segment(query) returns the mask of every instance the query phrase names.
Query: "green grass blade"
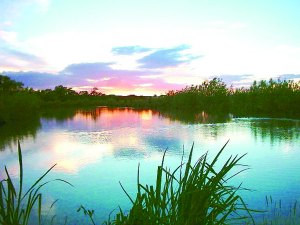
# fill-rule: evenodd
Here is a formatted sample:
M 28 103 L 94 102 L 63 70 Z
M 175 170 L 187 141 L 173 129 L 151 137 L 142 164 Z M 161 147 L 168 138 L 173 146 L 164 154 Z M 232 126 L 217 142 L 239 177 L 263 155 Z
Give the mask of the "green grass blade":
M 49 169 L 37 180 L 35 182 L 24 195 L 21 200 L 21 201 L 27 196 L 30 191 L 34 189 L 37 184 L 50 172 L 57 164 L 54 165 Z

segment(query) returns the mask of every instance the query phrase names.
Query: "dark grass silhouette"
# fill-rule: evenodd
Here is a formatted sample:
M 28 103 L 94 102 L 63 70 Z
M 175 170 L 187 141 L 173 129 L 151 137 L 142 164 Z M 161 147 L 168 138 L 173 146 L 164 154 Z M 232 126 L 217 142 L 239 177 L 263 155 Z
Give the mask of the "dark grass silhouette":
M 8 171 L 6 167 L 4 168 L 6 176 L 6 178 L 0 182 L 0 224 L 9 225 L 25 225 L 29 224 L 32 217 L 34 213 L 37 218 L 35 222 L 34 220 L 34 224 L 42 224 L 42 195 L 41 191 L 44 186 L 51 182 L 56 181 L 63 182 L 67 184 L 73 186 L 68 182 L 61 179 L 57 179 L 50 181 L 45 182 L 43 181 L 47 174 L 54 168 L 56 164 L 49 169 L 40 177 L 34 182 L 28 190 L 23 190 L 23 183 L 24 179 L 23 174 L 23 167 L 22 156 L 20 144 L 18 141 L 18 148 L 19 170 L 19 185 L 17 186 L 14 184 Z M 57 200 L 55 200 L 49 210 L 50 210 Z
M 143 185 L 139 182 L 139 171 L 138 174 L 138 186 L 135 201 L 128 195 L 123 187 L 122 188 L 130 199 L 133 205 L 127 215 L 121 210 L 110 224 L 172 224 L 177 225 L 200 224 L 229 224 L 235 221 L 251 217 L 250 211 L 247 207 L 242 198 L 238 193 L 239 187 L 230 186 L 228 182 L 232 177 L 238 174 L 247 168 L 242 169 L 232 176 L 228 176 L 230 171 L 239 165 L 239 161 L 245 156 L 240 156 L 231 157 L 225 162 L 219 171 L 216 170 L 215 166 L 227 143 L 226 143 L 210 163 L 207 158 L 207 153 L 200 157 L 193 166 L 192 162 L 193 146 L 191 149 L 188 160 L 185 164 L 183 162 L 173 171 L 164 166 L 164 154 L 161 165 L 157 168 L 157 177 L 155 186 Z

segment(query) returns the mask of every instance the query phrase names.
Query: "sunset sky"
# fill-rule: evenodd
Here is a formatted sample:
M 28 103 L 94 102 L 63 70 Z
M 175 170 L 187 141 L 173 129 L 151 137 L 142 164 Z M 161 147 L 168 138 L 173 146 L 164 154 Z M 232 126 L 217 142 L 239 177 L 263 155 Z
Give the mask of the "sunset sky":
M 207 79 L 220 76 L 228 85 L 247 86 L 254 80 L 275 78 L 300 80 L 300 0 L 253 0 L 249 1 L 235 0 L 71 0 L 0 0 L 0 72 L 22 82 L 27 86 L 40 89 L 52 88 L 60 84 L 79 90 L 89 90 L 94 86 L 104 93 L 149 95 L 162 94 L 171 89 L 181 89 L 187 85 L 198 84 Z

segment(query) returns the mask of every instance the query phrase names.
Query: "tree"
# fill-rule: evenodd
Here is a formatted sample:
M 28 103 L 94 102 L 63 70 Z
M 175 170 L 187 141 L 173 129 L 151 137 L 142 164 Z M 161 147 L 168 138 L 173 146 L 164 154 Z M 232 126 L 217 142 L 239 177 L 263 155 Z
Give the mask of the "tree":
M 197 88 L 199 93 L 205 96 L 225 96 L 228 94 L 228 90 L 225 83 L 220 79 L 218 78 L 213 78 L 213 79 L 209 81 L 205 81 L 200 85 Z
M 105 95 L 101 92 L 99 92 L 99 89 L 97 87 L 93 87 L 92 92 L 91 90 L 90 95 L 95 96 L 102 96 Z
M 12 80 L 8 77 L 3 75 L 0 75 L 0 92 L 14 92 L 19 91 L 23 89 L 23 83 Z
M 66 96 L 76 95 L 77 93 L 73 90 L 71 89 L 73 88 L 68 88 L 61 85 L 57 86 L 56 86 L 54 90 L 54 91 L 57 95 L 61 97 Z
M 88 96 L 88 91 L 79 91 L 78 95 L 79 94 L 81 96 Z

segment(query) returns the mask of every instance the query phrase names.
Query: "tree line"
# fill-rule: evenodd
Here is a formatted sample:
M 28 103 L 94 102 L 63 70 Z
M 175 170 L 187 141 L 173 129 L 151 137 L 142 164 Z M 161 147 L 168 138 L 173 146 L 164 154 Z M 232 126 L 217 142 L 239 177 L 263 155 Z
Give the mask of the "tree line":
M 37 90 L 30 88 L 24 87 L 23 83 L 15 81 L 4 75 L 0 75 L 0 125 L 7 121 L 12 120 L 24 119 L 50 107 L 64 107 L 68 106 L 72 107 L 95 106 L 126 107 L 132 107 L 158 110 L 164 112 L 176 114 L 187 113 L 193 114 L 203 111 L 211 113 L 221 113 L 226 114 L 231 113 L 237 116 L 259 116 L 300 117 L 300 81 L 275 80 L 271 79 L 268 81 L 262 80 L 258 82 L 254 81 L 252 85 L 248 88 L 238 88 L 228 87 L 221 79 L 217 78 L 207 81 L 202 82 L 201 84 L 188 86 L 180 90 L 170 90 L 165 95 L 157 96 L 134 96 L 136 95 L 124 96 L 106 95 L 98 90 L 96 87 L 89 91 L 76 91 L 71 88 L 60 85 L 53 89 Z
M 192 110 L 196 112 L 202 110 L 209 112 L 218 112 L 233 113 L 234 115 L 249 116 L 273 116 L 300 117 L 300 81 L 296 82 L 291 80 L 276 80 L 270 79 L 269 81 L 263 80 L 258 82 L 254 81 L 252 85 L 248 88 L 243 87 L 239 88 L 227 87 L 225 83 L 219 78 L 215 78 L 209 81 L 205 81 L 199 85 L 192 85 L 178 91 L 169 91 L 165 97 L 165 105 L 169 107 L 169 109 L 178 109 L 190 111 Z

